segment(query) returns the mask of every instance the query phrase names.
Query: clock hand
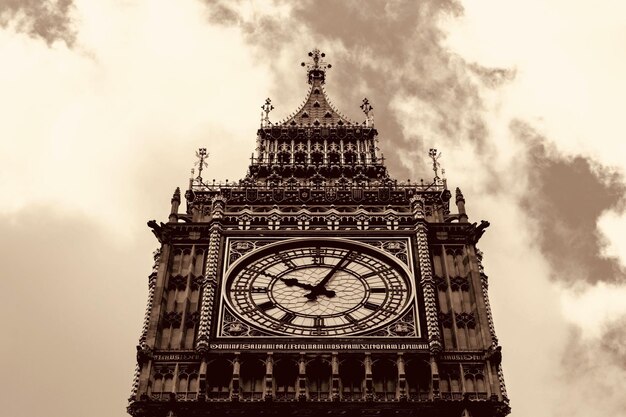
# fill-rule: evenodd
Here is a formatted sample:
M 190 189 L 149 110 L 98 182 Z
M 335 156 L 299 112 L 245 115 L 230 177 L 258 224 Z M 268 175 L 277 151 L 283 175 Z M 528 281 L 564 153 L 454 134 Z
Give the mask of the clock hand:
M 349 260 L 348 259 L 352 253 L 352 251 L 349 251 L 331 270 L 315 287 L 318 288 L 323 288 L 330 280 L 338 270 L 348 265 L 351 261 Z
M 298 280 L 293 278 L 278 278 L 288 286 L 295 286 L 309 290 L 313 292 L 315 288 L 312 285 L 298 282 Z M 324 289 L 319 289 L 320 293 L 325 295 L 330 298 L 335 297 L 335 291 Z M 308 294 L 306 297 L 312 300 L 316 298 L 310 298 Z
M 331 290 L 327 290 L 325 286 L 339 269 L 344 267 L 348 265 L 351 261 L 349 258 L 353 251 L 349 251 L 331 270 L 321 281 L 312 288 L 310 293 L 304 296 L 310 300 L 315 300 L 318 295 L 325 295 L 331 298 L 335 296 L 335 292 Z
M 279 277 L 273 274 L 262 271 L 256 271 L 258 274 L 267 276 L 267 277 L 275 279 L 280 279 Z
M 294 278 L 277 278 L 280 280 L 288 286 L 295 286 L 309 290 L 313 290 L 313 286 L 309 284 L 303 283 L 298 282 L 298 280 Z
M 279 280 L 283 282 L 288 286 L 296 286 L 308 290 L 313 291 L 314 287 L 312 285 L 298 282 L 298 280 L 294 278 L 283 278 L 263 271 L 259 271 L 259 273 L 268 277 Z M 327 290 L 324 288 L 320 293 L 328 296 L 329 297 L 333 297 L 336 293 L 333 291 Z

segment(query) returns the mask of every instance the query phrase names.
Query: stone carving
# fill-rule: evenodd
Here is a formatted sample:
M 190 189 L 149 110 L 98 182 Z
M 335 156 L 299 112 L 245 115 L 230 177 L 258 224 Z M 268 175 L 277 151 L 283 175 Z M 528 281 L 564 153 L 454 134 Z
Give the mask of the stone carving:
M 425 224 L 421 223 L 417 225 L 417 244 L 418 260 L 421 276 L 420 282 L 424 297 L 424 304 L 426 315 L 426 321 L 430 348 L 433 353 L 438 353 L 442 349 L 441 338 L 438 323 L 438 318 L 435 291 L 435 283 L 432 276 L 432 271 L 429 251 L 428 249 L 427 230 Z
M 205 277 L 202 292 L 202 298 L 198 333 L 196 345 L 196 350 L 202 354 L 208 352 L 209 342 L 209 332 L 211 316 L 217 283 L 217 270 L 219 251 L 221 236 L 221 226 L 216 223 L 211 228 L 205 273 Z
M 229 308 L 224 307 L 222 311 L 223 317 L 221 329 L 221 336 L 239 337 L 262 336 L 271 336 L 271 334 L 257 330 L 238 320 L 228 309 Z

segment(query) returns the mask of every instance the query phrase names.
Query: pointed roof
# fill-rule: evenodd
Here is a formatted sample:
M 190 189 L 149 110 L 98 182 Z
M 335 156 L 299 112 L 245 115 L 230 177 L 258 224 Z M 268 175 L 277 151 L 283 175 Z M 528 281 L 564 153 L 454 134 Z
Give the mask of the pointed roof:
M 302 63 L 302 66 L 307 66 L 307 72 L 308 82 L 311 86 L 308 92 L 307 97 L 299 109 L 292 115 L 278 124 L 284 126 L 307 125 L 351 125 L 356 124 L 340 113 L 330 102 L 323 86 L 325 82 L 325 72 L 332 66 L 323 60 L 325 54 L 316 49 L 308 53 L 312 60 L 308 63 Z

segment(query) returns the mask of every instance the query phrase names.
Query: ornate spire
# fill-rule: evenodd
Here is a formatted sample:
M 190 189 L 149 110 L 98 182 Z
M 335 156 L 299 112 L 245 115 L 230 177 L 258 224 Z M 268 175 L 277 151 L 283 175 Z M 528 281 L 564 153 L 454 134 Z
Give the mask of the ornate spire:
M 466 222 L 468 221 L 468 217 L 466 213 L 465 204 L 465 200 L 461 190 L 457 186 L 455 193 L 455 201 L 458 209 L 459 219 L 460 222 Z
M 437 152 L 437 149 L 433 148 L 432 147 L 429 151 L 429 157 L 432 159 L 433 163 L 433 170 L 435 174 L 435 180 L 441 179 L 440 178 L 438 172 L 440 167 L 440 163 L 438 161 L 442 154 Z
M 271 99 L 267 98 L 264 104 L 264 105 L 261 106 L 262 110 L 261 127 L 266 127 L 271 125 L 269 118 L 269 114 L 274 108 L 274 107 L 271 103 Z
M 368 98 L 364 98 L 362 103 L 360 107 L 365 114 L 366 116 L 365 125 L 368 126 L 373 126 L 374 122 L 373 113 L 373 107 L 369 102 Z
M 308 54 L 311 58 L 308 63 L 303 62 L 302 65 L 307 67 L 308 82 L 310 85 L 310 89 L 306 98 L 298 110 L 278 124 L 285 126 L 294 126 L 299 125 L 303 126 L 340 125 L 357 125 L 341 114 L 331 104 L 327 97 L 323 85 L 325 81 L 325 71 L 332 66 L 326 63 L 322 58 L 326 55 L 316 48 Z
M 200 149 L 196 152 L 196 156 L 199 160 L 194 164 L 198 166 L 198 175 L 197 179 L 201 181 L 202 181 L 202 174 L 203 168 L 208 167 L 208 163 L 204 160 L 208 157 L 208 153 L 206 152 L 206 148 L 198 148 Z
M 314 50 L 308 53 L 308 56 L 312 59 L 308 63 L 302 62 L 301 65 L 307 67 L 308 83 L 313 84 L 315 80 L 319 80 L 322 85 L 325 81 L 325 71 L 333 66 L 331 64 L 327 64 L 323 59 L 326 55 L 316 48 Z

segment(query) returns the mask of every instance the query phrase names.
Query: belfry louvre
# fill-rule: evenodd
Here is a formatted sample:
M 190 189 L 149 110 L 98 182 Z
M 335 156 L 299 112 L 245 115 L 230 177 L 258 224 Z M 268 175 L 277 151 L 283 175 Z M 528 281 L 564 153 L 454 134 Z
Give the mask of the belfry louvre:
M 510 412 L 501 366 L 501 350 L 496 337 L 488 299 L 488 282 L 476 244 L 489 223 L 469 223 L 462 192 L 457 188 L 454 197 L 455 212 L 451 212 L 452 194 L 439 174 L 436 150 L 431 150 L 434 180 L 401 183 L 389 176 L 380 152 L 370 103 L 363 99 L 364 122 L 352 122 L 330 104 L 323 86 L 329 66 L 316 48 L 305 65 L 309 89 L 305 102 L 294 114 L 278 124 L 269 121 L 272 103 L 267 99 L 248 174 L 241 181 L 220 183 L 203 180 L 206 150 L 200 148 L 198 173 L 185 192 L 186 210 L 181 210 L 181 191 L 175 190 L 167 223 L 148 222 L 160 244 L 148 282 L 149 294 L 144 325 L 137 349 L 137 366 L 127 412 L 134 416 L 165 417 L 287 415 L 396 416 L 504 416 Z

